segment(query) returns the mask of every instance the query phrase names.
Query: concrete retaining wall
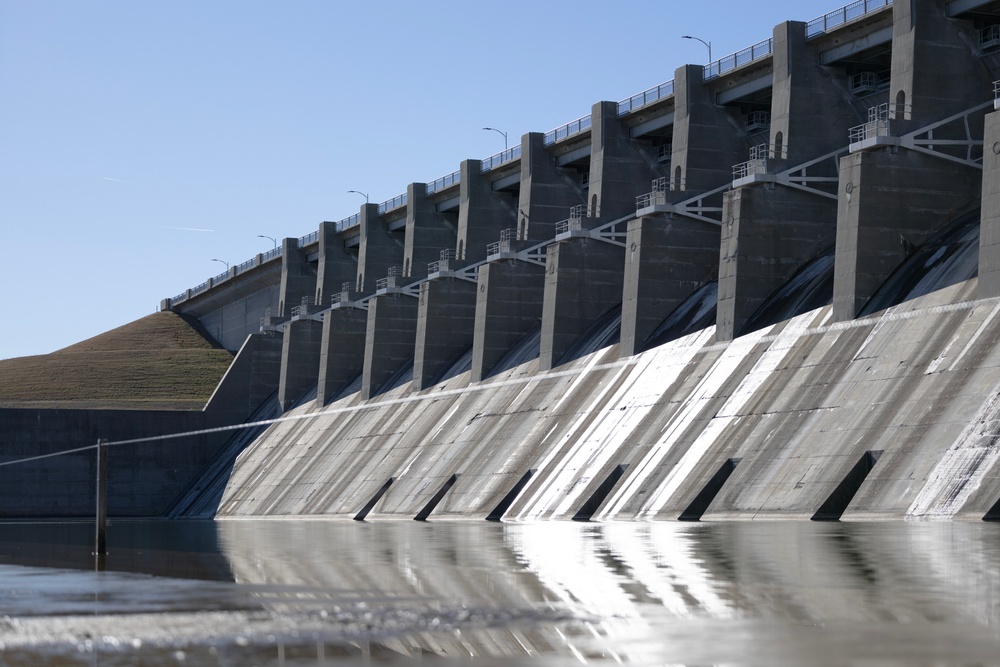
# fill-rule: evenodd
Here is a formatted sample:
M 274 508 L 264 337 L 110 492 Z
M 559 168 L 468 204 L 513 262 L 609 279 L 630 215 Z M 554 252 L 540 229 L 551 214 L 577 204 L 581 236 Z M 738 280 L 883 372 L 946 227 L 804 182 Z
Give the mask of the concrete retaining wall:
M 0 463 L 96 445 L 99 437 L 112 442 L 217 427 L 229 423 L 225 416 L 210 412 L 67 410 L 32 410 L 4 409 L 0 412 Z M 113 517 L 152 517 L 161 515 L 207 466 L 231 434 L 224 432 L 190 437 L 116 446 L 109 448 L 109 481 L 108 514 Z M 82 452 L 0 467 L 0 516 L 10 518 L 93 518 L 95 510 L 96 452 L 90 449 Z

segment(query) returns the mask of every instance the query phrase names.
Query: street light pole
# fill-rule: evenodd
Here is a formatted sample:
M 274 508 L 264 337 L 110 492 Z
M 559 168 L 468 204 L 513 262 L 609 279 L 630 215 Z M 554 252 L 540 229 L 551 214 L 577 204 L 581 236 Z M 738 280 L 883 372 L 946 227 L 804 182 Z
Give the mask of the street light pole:
M 713 62 L 712 58 L 712 54 L 711 43 L 697 37 L 689 35 L 685 35 L 681 38 L 695 40 L 700 42 L 706 46 L 708 50 L 708 64 L 711 64 Z
M 503 136 L 505 144 L 505 151 L 509 150 L 508 149 L 508 137 L 507 133 L 501 130 L 495 128 L 489 127 L 483 127 L 482 129 L 485 131 L 493 131 L 497 132 Z
M 276 238 L 265 235 L 257 235 L 258 238 L 263 238 L 267 239 L 272 240 L 272 241 L 274 245 L 274 249 L 277 249 L 277 242 Z
M 358 194 L 364 196 L 366 200 L 366 204 L 369 203 L 369 199 L 368 194 L 355 190 L 349 190 L 346 192 L 351 193 L 353 193 Z
M 222 263 L 226 265 L 226 270 L 228 271 L 230 267 L 230 263 L 220 259 L 211 259 L 211 261 L 218 262 Z

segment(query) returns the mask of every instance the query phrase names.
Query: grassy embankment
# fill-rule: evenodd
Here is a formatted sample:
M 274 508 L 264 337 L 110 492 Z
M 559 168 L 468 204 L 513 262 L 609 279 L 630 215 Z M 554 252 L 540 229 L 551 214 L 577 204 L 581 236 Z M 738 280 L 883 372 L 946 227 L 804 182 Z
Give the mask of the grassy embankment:
M 182 410 L 201 409 L 232 361 L 231 353 L 216 346 L 194 325 L 175 313 L 159 312 L 50 354 L 0 360 L 0 408 L 69 408 Z

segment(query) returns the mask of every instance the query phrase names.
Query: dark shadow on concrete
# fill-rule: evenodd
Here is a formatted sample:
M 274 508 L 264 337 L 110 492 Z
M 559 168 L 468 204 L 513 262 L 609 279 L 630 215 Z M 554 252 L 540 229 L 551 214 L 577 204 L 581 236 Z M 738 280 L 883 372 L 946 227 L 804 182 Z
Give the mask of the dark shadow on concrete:
M 417 521 L 426 521 L 429 516 L 447 493 L 456 482 L 460 474 L 455 473 L 447 480 L 427 504 L 413 519 Z
M 572 518 L 573 521 L 589 521 L 597 511 L 618 482 L 622 477 L 629 465 L 625 464 L 618 464 L 610 473 L 590 497 L 580 508 Z
M 510 348 L 490 371 L 487 376 L 490 377 L 512 369 L 539 356 L 541 329 L 540 325 L 527 334 L 523 338 Z
M 838 521 L 873 468 L 882 452 L 878 451 L 866 451 L 855 465 L 815 514 L 810 518 L 814 521 Z
M 501 501 L 491 512 L 486 518 L 487 521 L 500 521 L 503 516 L 513 503 L 536 471 L 535 468 L 527 471 L 504 497 Z
M 991 508 L 982 518 L 983 521 L 1000 521 L 1000 498 Z
M 741 459 L 735 458 L 729 458 L 718 470 L 678 518 L 679 521 L 699 521 L 737 466 Z
M 354 516 L 354 521 L 363 521 L 386 492 L 395 480 L 391 476 L 379 489 L 364 507 L 360 510 L 358 514 Z

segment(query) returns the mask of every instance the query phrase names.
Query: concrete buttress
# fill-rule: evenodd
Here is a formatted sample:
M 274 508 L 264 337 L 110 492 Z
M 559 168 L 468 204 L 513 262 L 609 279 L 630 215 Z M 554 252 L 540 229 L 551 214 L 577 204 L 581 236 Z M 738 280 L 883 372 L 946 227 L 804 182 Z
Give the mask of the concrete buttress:
M 365 341 L 367 326 L 367 311 L 361 308 L 351 307 L 335 308 L 323 313 L 323 326 L 319 362 L 319 371 L 317 389 L 317 405 L 322 406 L 335 399 L 349 383 L 362 371 L 365 349 Z
M 417 314 L 417 299 L 405 293 L 397 292 L 374 297 L 368 301 L 368 313 L 361 392 L 361 399 L 367 399 L 377 394 L 380 387 L 398 370 L 413 359 L 415 343 Z
M 690 295 L 702 285 L 717 279 L 720 241 L 720 226 L 683 217 L 645 216 L 629 221 L 624 258 L 624 276 L 620 349 L 622 357 L 633 355 L 643 350 L 643 344 L 665 318 Z
M 563 357 L 575 342 L 598 318 L 621 303 L 623 288 L 623 249 L 619 246 L 584 237 L 560 241 L 547 247 L 540 341 L 539 370 L 548 370 L 565 361 Z
M 533 263 L 521 261 L 495 261 L 479 267 L 471 378 L 474 383 L 487 377 L 508 350 L 516 343 L 540 325 L 544 290 L 544 267 Z

